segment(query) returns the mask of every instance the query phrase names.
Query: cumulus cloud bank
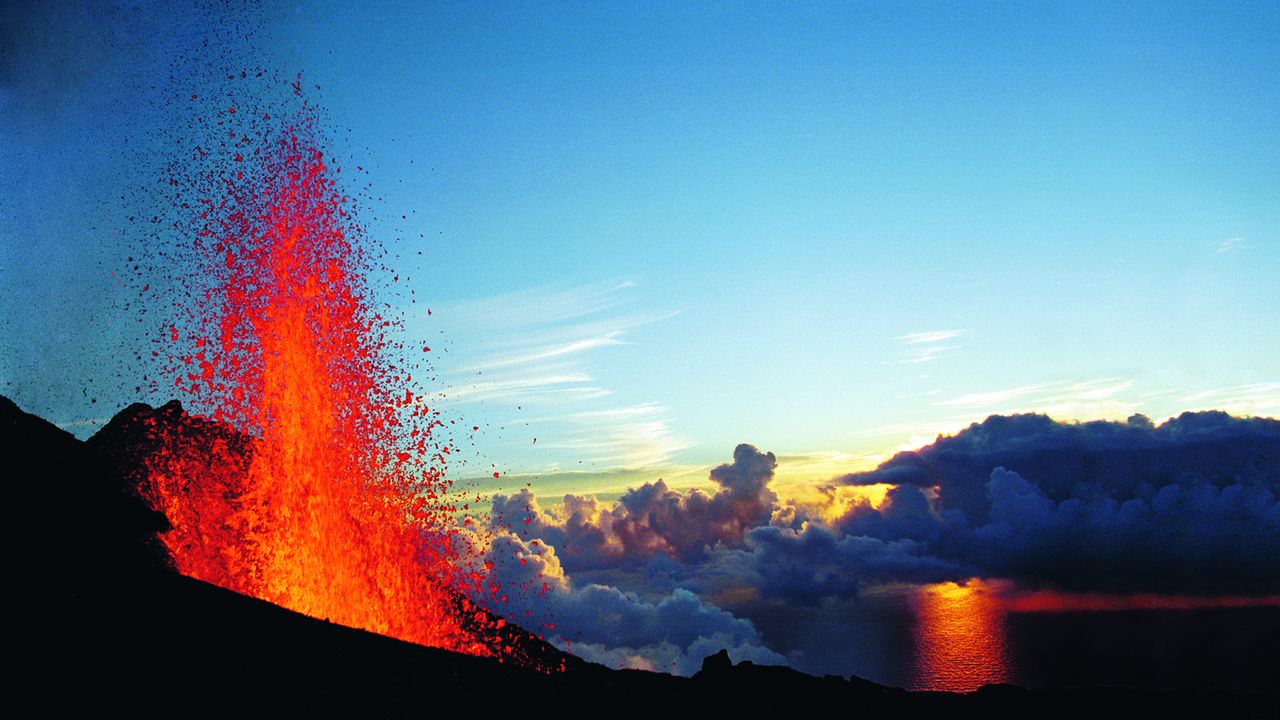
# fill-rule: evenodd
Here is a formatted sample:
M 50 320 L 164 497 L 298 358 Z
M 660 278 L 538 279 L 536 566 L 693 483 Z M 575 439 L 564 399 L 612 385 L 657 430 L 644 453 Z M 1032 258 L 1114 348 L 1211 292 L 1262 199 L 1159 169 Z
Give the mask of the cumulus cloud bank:
M 537 538 L 563 550 L 565 563 L 572 569 L 643 564 L 658 553 L 689 562 L 701 560 L 712 547 L 741 545 L 745 531 L 768 523 L 777 503 L 777 496 L 768 486 L 777 464 L 775 456 L 743 443 L 735 449 L 733 462 L 715 467 L 709 476 L 719 487 L 713 495 L 697 488 L 684 493 L 670 489 L 662 479 L 628 491 L 609 509 L 593 497 L 565 495 L 561 506 L 554 514 L 541 511 L 533 494 L 526 490 L 514 496 L 495 496 L 491 518 L 495 529 L 514 528 L 523 536 Z
M 509 602 L 498 609 L 514 620 L 536 628 L 540 624 L 552 641 L 590 660 L 618 667 L 658 670 L 690 676 L 699 669 L 704 657 L 724 648 L 738 661 L 747 660 L 767 665 L 786 662 L 782 656 L 765 647 L 752 623 L 706 602 L 685 588 L 677 588 L 666 594 L 627 592 L 612 586 L 592 583 L 577 586 L 565 571 L 553 545 L 500 529 L 493 536 L 484 557 L 507 596 Z
M 918 451 L 901 453 L 874 470 L 837 479 L 845 484 L 892 483 L 898 485 L 880 509 L 856 506 L 832 524 L 842 533 L 886 539 L 909 538 L 924 544 L 931 556 L 956 563 L 975 576 L 1008 578 L 1076 590 L 1129 591 L 1199 594 L 1262 594 L 1280 590 L 1280 422 L 1265 418 L 1239 419 L 1218 412 L 1188 413 L 1157 426 L 1141 415 L 1124 422 L 1058 423 L 1040 415 L 996 416 Z
M 1024 586 L 1086 591 L 1264 595 L 1280 593 L 1280 420 L 1191 412 L 1157 425 L 1140 415 L 1123 422 L 1060 423 L 1041 415 L 994 416 L 919 450 L 899 454 L 872 471 L 835 478 L 832 486 L 892 484 L 880 506 L 860 502 L 839 513 L 817 513 L 785 503 L 769 488 L 777 464 L 775 456 L 744 444 L 735 448 L 733 461 L 710 471 L 716 492 L 673 490 L 660 480 L 631 490 L 610 506 L 593 497 L 566 495 L 557 506 L 544 509 L 530 491 L 494 498 L 489 555 L 507 586 L 531 588 L 553 621 L 552 638 L 584 656 L 613 665 L 693 672 L 705 655 L 725 646 L 738 661 L 783 662 L 750 619 L 765 608 L 812 607 L 854 599 L 862 586 L 886 583 L 927 583 L 976 577 L 1013 579 Z M 574 583 L 573 575 L 598 582 Z

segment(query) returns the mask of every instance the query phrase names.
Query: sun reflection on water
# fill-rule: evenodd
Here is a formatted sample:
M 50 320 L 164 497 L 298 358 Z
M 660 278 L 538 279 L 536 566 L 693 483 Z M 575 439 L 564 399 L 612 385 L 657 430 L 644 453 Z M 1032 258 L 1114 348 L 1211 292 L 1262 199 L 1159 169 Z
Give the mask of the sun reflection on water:
M 907 689 L 961 692 L 972 691 L 985 684 L 1010 682 L 1011 675 L 1004 606 L 995 589 L 972 579 L 967 584 L 945 583 L 924 586 L 914 598 L 916 622 L 913 632 L 914 649 Z

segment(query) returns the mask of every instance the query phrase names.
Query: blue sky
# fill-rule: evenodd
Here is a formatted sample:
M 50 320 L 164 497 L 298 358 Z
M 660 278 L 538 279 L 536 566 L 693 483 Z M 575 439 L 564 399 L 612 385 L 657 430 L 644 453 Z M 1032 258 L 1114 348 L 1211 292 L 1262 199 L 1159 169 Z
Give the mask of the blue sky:
M 1212 406 L 1247 414 L 1280 415 L 1280 49 L 1280 11 L 1274 3 L 1161 3 L 1097 3 L 636 4 L 268 3 L 249 14 L 245 60 L 314 82 L 342 162 L 365 167 L 375 196 L 361 220 L 396 251 L 419 304 L 404 307 L 408 333 L 433 345 L 441 407 L 478 426 L 473 460 L 514 473 L 540 473 L 549 486 L 597 483 L 619 466 L 641 469 L 634 477 L 701 475 L 743 441 L 780 454 L 780 469 L 829 477 L 994 412 L 1040 410 L 1065 419 L 1170 414 Z M 103 139 L 126 130 L 145 145 L 156 116 L 143 113 L 164 92 L 137 80 L 209 31 L 210 20 L 130 5 L 120 12 L 67 10 L 15 13 L 5 29 L 14 49 L 0 94 L 6 136 L 2 185 L 4 393 L 59 422 L 100 419 L 132 399 L 121 379 L 92 404 L 85 388 L 123 332 L 103 319 L 114 287 L 104 276 L 125 254 L 104 229 L 121 225 L 109 182 L 126 151 Z

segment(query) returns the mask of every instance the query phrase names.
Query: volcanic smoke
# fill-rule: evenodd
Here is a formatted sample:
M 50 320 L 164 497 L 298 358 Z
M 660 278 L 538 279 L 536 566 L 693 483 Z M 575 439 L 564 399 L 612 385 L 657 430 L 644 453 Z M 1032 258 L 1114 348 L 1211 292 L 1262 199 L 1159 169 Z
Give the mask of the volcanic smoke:
M 507 654 L 496 631 L 504 626 L 466 598 L 499 597 L 497 584 L 462 561 L 467 544 L 449 519 L 457 512 L 443 467 L 453 447 L 433 435 L 442 422 L 415 392 L 411 372 L 392 358 L 401 348 L 386 333 L 397 325 L 374 310 L 366 277 L 372 253 L 362 230 L 352 219 L 352 201 L 338 190 L 336 170 L 321 153 L 312 120 L 276 121 L 268 115 L 253 116 L 248 132 L 233 106 L 213 123 L 222 139 L 214 148 L 196 147 L 190 166 L 170 179 L 192 221 L 181 227 L 194 250 L 193 274 L 181 280 L 186 292 L 157 356 L 167 360 L 174 387 L 196 409 L 216 421 L 186 420 L 202 430 L 159 436 L 146 462 L 140 491 L 173 525 L 161 538 L 181 573 L 316 617 L 417 643 L 480 655 Z

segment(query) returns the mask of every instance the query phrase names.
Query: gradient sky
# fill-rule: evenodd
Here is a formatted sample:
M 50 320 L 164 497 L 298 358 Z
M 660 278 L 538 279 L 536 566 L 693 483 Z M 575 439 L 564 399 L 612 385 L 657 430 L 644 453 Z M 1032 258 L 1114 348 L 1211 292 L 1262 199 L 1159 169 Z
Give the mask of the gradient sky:
M 314 82 L 340 157 L 366 168 L 376 199 L 363 223 L 392 246 L 420 304 L 405 308 L 408 334 L 433 345 L 442 407 L 479 426 L 474 457 L 513 473 L 543 473 L 547 488 L 687 473 L 724 461 L 739 441 L 779 453 L 780 473 L 830 477 L 995 412 L 1038 410 L 1062 419 L 1156 417 L 1209 407 L 1256 415 L 1280 415 L 1280 20 L 1276 2 L 1131 4 L 849 3 L 410 3 L 268 3 L 251 13 L 247 61 Z M 100 377 L 124 331 L 111 323 L 112 269 L 124 266 L 116 186 L 146 180 L 127 153 L 165 151 L 148 139 L 160 117 L 146 110 L 180 87 L 163 83 L 171 53 L 195 46 L 218 18 L 129 3 L 115 8 L 27 7 L 6 14 L 0 87 L 1 392 L 82 435 L 132 399 L 128 367 Z

